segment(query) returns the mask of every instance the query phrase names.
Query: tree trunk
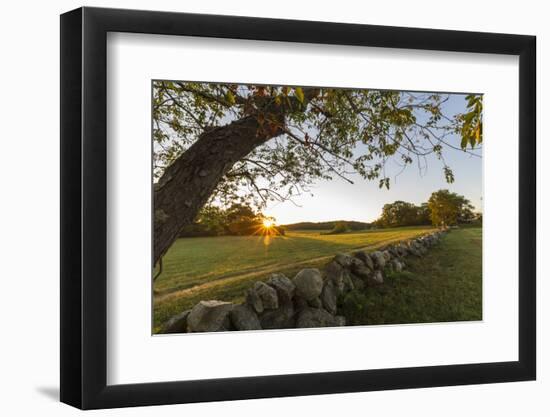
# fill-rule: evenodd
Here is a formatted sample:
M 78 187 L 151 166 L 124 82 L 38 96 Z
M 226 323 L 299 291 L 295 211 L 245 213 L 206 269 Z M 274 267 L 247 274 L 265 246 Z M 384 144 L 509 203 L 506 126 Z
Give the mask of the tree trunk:
M 260 129 L 256 117 L 249 116 L 226 125 L 203 133 L 196 142 L 173 163 L 166 170 L 162 177 L 154 188 L 154 266 L 166 252 L 175 240 L 183 227 L 190 224 L 194 221 L 200 210 L 207 202 L 219 182 L 235 163 L 247 155 L 255 148 L 270 139 L 282 133 L 281 129 L 268 133 Z M 278 123 L 283 126 L 282 114 Z

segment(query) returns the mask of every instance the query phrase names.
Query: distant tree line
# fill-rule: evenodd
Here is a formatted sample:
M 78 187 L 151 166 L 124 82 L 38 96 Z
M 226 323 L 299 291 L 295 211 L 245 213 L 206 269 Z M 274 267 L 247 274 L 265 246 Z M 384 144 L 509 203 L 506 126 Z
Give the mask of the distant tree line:
M 191 237 L 260 235 L 267 233 L 284 235 L 286 230 L 315 230 L 326 231 L 325 234 L 338 234 L 369 229 L 373 227 L 397 227 L 421 225 L 450 226 L 461 224 L 481 223 L 482 217 L 480 213 L 475 213 L 474 208 L 470 201 L 463 196 L 453 193 L 448 190 L 440 190 L 433 193 L 427 202 L 418 205 L 400 200 L 384 205 L 381 216 L 373 223 L 343 220 L 320 222 L 302 222 L 279 226 L 272 224 L 268 227 L 264 226 L 266 220 L 273 222 L 272 218 L 266 216 L 245 203 L 235 203 L 225 208 L 213 205 L 206 206 L 200 212 L 195 222 L 182 228 L 178 237 Z
M 265 234 L 269 229 L 269 233 L 284 234 L 284 229 L 273 224 L 267 229 L 264 223 L 266 220 L 273 221 L 273 219 L 255 211 L 252 207 L 246 204 L 236 203 L 226 208 L 219 207 L 213 205 L 204 207 L 199 214 L 195 222 L 184 227 L 180 232 L 179 237 L 197 237 L 220 236 L 233 235 L 238 236 L 260 234 Z
M 428 201 L 419 205 L 403 201 L 397 201 L 384 205 L 380 218 L 374 222 L 377 227 L 395 227 L 420 225 L 451 226 L 459 224 L 473 223 L 477 222 L 481 223 L 482 217 L 480 213 L 475 213 L 474 208 L 470 201 L 463 196 L 453 193 L 448 190 L 440 190 L 432 193 Z
M 344 228 L 348 231 L 353 231 L 364 230 L 372 227 L 372 224 L 370 223 L 355 221 L 349 221 L 339 220 L 337 221 L 313 222 L 301 222 L 285 225 L 283 227 L 288 230 L 326 230 L 330 231 L 336 229 L 344 229 Z

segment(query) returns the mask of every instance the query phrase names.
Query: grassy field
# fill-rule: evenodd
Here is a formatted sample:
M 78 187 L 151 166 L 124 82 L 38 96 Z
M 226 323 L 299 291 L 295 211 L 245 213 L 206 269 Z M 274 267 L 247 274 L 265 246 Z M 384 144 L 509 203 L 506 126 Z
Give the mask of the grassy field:
M 240 301 L 246 289 L 253 281 L 265 279 L 273 272 L 282 272 L 291 277 L 299 270 L 306 267 L 321 267 L 338 252 L 348 252 L 355 249 L 364 248 L 373 250 L 390 243 L 414 237 L 432 230 L 430 227 L 409 227 L 391 229 L 355 232 L 335 235 L 322 235 L 320 231 L 292 231 L 283 236 L 278 236 L 269 238 L 257 236 L 234 236 L 178 239 L 163 259 L 163 272 L 155 282 L 154 329 L 158 330 L 161 324 L 173 315 L 193 306 L 200 300 L 217 299 L 228 301 Z
M 441 244 L 431 249 L 426 256 L 420 259 L 409 257 L 407 269 L 400 273 L 388 274 L 384 286 L 370 289 L 364 294 L 355 294 L 347 302 L 348 316 L 354 316 L 355 324 L 392 324 L 482 320 L 482 228 L 464 228 L 453 231 L 445 236 Z

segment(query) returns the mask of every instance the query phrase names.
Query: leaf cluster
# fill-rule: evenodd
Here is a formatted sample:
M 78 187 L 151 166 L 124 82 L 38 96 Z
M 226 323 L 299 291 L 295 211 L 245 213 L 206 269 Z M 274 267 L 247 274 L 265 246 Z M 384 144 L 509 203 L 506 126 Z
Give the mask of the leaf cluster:
M 227 206 L 235 202 L 250 204 L 260 208 L 272 201 L 293 201 L 294 197 L 311 191 L 311 187 L 316 180 L 339 178 L 350 183 L 358 179 L 377 180 L 381 188 L 390 188 L 392 175 L 399 175 L 406 167 L 415 163 L 421 173 L 426 168 L 428 156 L 433 154 L 441 161 L 445 180 L 454 182 L 453 170 L 444 161 L 444 149 L 465 149 L 453 146 L 449 139 L 459 131 L 470 145 L 472 135 L 476 138 L 475 144 L 481 144 L 481 96 L 467 95 L 468 112 L 462 115 L 446 116 L 442 109 L 449 96 L 441 94 L 359 89 L 318 88 L 282 86 L 186 82 L 172 81 L 154 81 L 152 106 L 154 153 L 154 177 L 158 180 L 167 167 L 206 132 L 246 117 L 252 117 L 258 122 L 257 135 L 270 138 L 233 166 L 219 183 L 209 202 Z

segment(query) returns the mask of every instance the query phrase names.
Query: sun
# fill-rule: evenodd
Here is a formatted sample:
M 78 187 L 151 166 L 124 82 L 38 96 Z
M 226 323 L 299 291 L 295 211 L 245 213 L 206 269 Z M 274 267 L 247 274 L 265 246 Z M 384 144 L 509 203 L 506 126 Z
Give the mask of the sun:
M 264 219 L 263 222 L 263 224 L 264 228 L 268 229 L 272 227 L 273 227 L 274 223 L 272 220 L 268 219 Z

